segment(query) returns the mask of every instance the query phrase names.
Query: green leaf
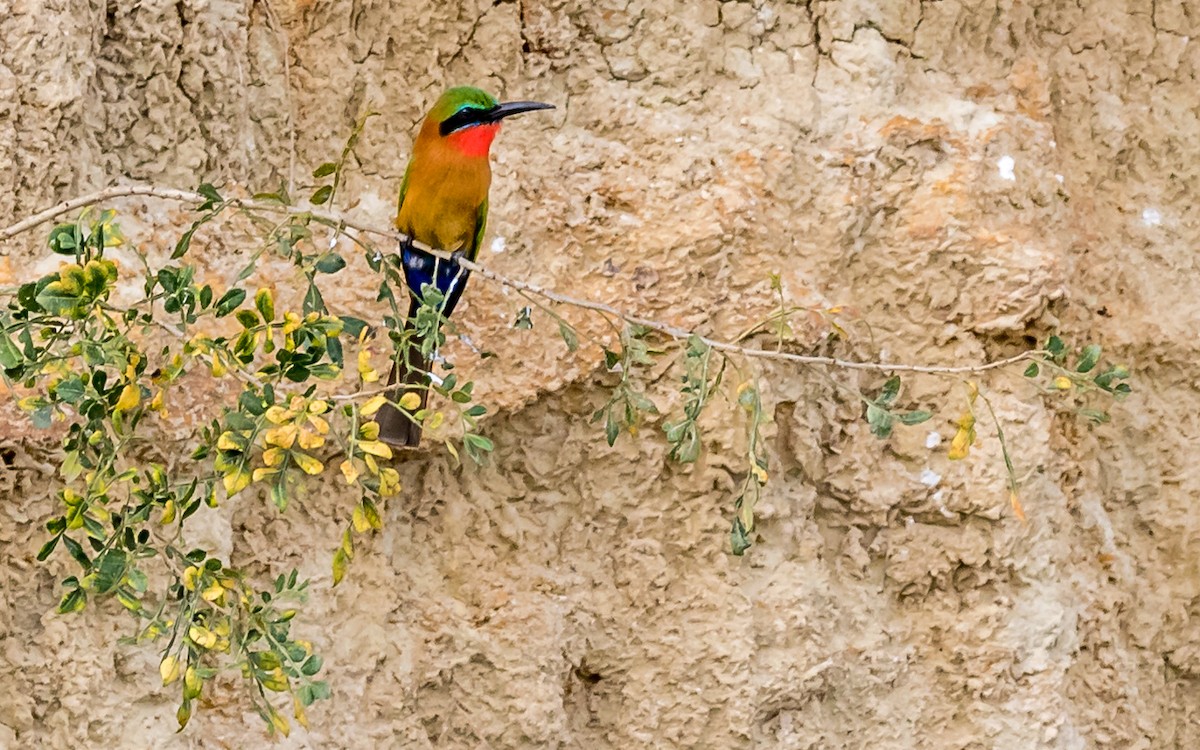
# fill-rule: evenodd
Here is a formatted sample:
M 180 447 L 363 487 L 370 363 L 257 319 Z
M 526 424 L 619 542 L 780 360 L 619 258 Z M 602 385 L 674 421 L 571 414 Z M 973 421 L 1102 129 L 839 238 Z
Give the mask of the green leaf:
M 75 588 L 65 594 L 60 601 L 56 611 L 60 614 L 67 614 L 79 612 L 85 608 L 86 604 L 86 593 L 81 589 Z
M 260 321 L 258 315 L 254 310 L 246 309 L 238 309 L 235 316 L 239 323 L 246 329 L 251 329 L 258 325 Z
M 484 452 L 492 452 L 494 449 L 494 444 L 489 438 L 475 433 L 466 433 L 463 437 L 464 443 L 469 447 L 473 447 Z
M 578 348 L 579 344 L 577 335 L 574 329 L 563 321 L 559 321 L 559 332 L 570 352 L 575 352 Z
M 56 547 L 61 537 L 60 535 L 55 535 L 42 545 L 35 558 L 40 562 L 45 561 L 50 555 Z
M 513 328 L 523 330 L 528 330 L 533 328 L 533 324 L 531 318 L 531 307 L 527 306 L 523 306 L 519 311 L 516 319 L 513 324 Z
M 314 700 L 328 699 L 331 694 L 327 681 L 314 681 L 311 685 L 312 693 Z
M 81 241 L 78 226 L 74 224 L 60 224 L 52 229 L 49 236 L 49 245 L 54 253 L 73 256 L 78 254 Z
M 119 548 L 111 548 L 99 557 L 92 568 L 96 574 L 95 585 L 96 594 L 104 594 L 113 591 L 120 583 L 124 576 L 127 563 L 126 551 Z
M 223 317 L 228 314 L 241 305 L 247 295 L 244 289 L 234 287 L 230 289 L 219 299 L 214 308 L 214 314 L 218 317 Z
M 329 252 L 322 255 L 317 261 L 315 265 L 315 269 L 318 273 L 329 274 L 334 274 L 346 267 L 346 261 L 341 255 L 335 252 Z
M 867 406 L 867 420 L 870 426 L 871 433 L 880 439 L 887 438 L 892 432 L 894 421 L 893 415 L 888 411 L 874 404 Z
M 0 368 L 7 369 L 15 368 L 23 362 L 24 358 L 23 354 L 6 330 L 0 330 Z
M 319 672 L 323 664 L 322 658 L 318 654 L 313 654 L 303 664 L 300 671 L 306 676 L 312 676 Z
M 730 536 L 732 553 L 736 556 L 742 556 L 746 550 L 753 546 L 748 534 L 739 516 L 735 517 L 733 521 Z
M 1079 413 L 1083 416 L 1096 423 L 1103 424 L 1109 422 L 1111 419 L 1110 415 L 1106 412 L 1099 410 L 1084 408 Z
M 894 402 L 900 390 L 901 382 L 899 376 L 893 376 L 886 381 L 880 394 L 876 401 L 881 407 L 886 407 Z
M 48 285 L 37 294 L 36 299 L 37 303 L 50 314 L 71 318 L 82 317 L 81 305 L 82 299 L 78 293 L 70 291 L 62 281 L 54 281 Z
M 1024 376 L 1028 378 L 1033 378 L 1038 376 L 1040 372 L 1039 365 L 1035 362 L 1030 364 L 1024 371 Z
M 1093 344 L 1087 346 L 1081 351 L 1080 358 L 1076 366 L 1076 372 L 1081 373 L 1086 373 L 1092 370 L 1097 364 L 1103 351 L 1099 345 Z
M 367 325 L 365 321 L 356 317 L 343 315 L 339 317 L 343 325 L 343 331 L 356 339 Z
M 325 185 L 316 190 L 309 201 L 314 205 L 322 205 L 327 202 L 332 194 L 333 190 L 332 186 L 328 185 Z
M 326 312 L 326 307 L 321 293 L 316 284 L 310 283 L 303 300 L 302 309 L 306 315 L 310 312 L 317 312 L 322 313 Z
M 1056 361 L 1060 361 L 1065 354 L 1066 347 L 1062 339 L 1055 335 L 1049 337 L 1044 348 L 1052 360 Z
M 175 242 L 175 250 L 170 255 L 170 259 L 183 258 L 187 253 L 187 248 L 192 246 L 192 235 L 196 234 L 196 230 L 200 228 L 200 224 L 204 224 L 204 220 L 200 220 L 187 228 L 187 232 L 181 235 L 178 242 Z
M 91 565 L 91 560 L 77 541 L 68 536 L 63 536 L 63 542 L 71 556 L 85 569 L 90 569 Z
M 203 211 L 211 209 L 215 204 L 222 203 L 223 199 L 214 186 L 208 183 L 203 183 L 197 188 L 197 192 L 206 198 L 206 202 L 199 207 L 199 210 Z
M 332 174 L 337 170 L 337 165 L 333 162 L 326 162 L 317 167 L 312 173 L 313 178 L 319 179 Z
M 279 481 L 272 485 L 271 490 L 271 499 L 279 511 L 285 511 L 288 503 L 286 483 L 286 475 L 281 472 Z
M 83 398 L 85 394 L 85 387 L 81 378 L 77 375 L 72 375 L 56 385 L 54 391 L 56 396 L 63 401 L 70 404 L 78 404 Z
M 619 434 L 620 428 L 618 423 L 611 408 L 609 408 L 605 415 L 605 434 L 609 447 L 613 446 Z
M 898 415 L 899 420 L 904 424 L 910 426 L 920 424 L 927 421 L 933 417 L 933 413 L 926 410 L 917 410 Z

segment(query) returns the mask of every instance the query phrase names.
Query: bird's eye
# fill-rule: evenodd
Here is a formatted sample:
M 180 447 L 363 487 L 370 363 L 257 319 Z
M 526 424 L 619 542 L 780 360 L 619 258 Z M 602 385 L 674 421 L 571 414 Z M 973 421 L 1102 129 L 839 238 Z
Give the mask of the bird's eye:
M 442 136 L 446 136 L 463 128 L 483 122 L 489 110 L 472 104 L 466 104 L 461 107 L 452 115 L 440 123 L 439 129 Z

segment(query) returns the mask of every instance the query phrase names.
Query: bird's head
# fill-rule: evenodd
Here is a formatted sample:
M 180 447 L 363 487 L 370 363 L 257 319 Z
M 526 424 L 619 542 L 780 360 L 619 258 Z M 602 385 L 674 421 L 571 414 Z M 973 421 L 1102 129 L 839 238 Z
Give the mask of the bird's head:
M 513 115 L 536 110 L 553 109 L 553 105 L 538 102 L 524 101 L 500 103 L 492 96 L 481 89 L 470 87 L 456 87 L 448 90 L 438 99 L 426 119 L 425 131 L 466 156 L 486 157 L 503 119 Z

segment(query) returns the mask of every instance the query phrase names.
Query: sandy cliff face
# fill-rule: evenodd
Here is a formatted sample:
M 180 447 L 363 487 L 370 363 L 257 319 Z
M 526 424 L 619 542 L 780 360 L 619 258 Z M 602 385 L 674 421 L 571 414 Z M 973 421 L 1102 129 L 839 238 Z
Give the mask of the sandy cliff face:
M 329 553 L 354 499 L 330 479 L 318 482 L 281 517 L 262 496 L 244 495 L 197 519 L 196 537 L 264 577 L 296 564 L 317 583 L 301 629 L 325 654 L 334 693 L 282 747 L 1153 748 L 1200 747 L 1200 572 L 1197 568 L 1200 402 L 1195 383 L 1200 173 L 1200 14 L 1185 0 L 1068 2 L 615 0 L 422 3 L 405 0 L 109 0 L 0 0 L 0 208 L 0 224 L 85 190 L 132 179 L 189 188 L 203 179 L 264 188 L 335 155 L 358 113 L 374 108 L 341 209 L 386 225 L 418 118 L 445 85 L 465 83 L 560 105 L 554 114 L 511 121 L 496 146 L 491 227 L 482 260 L 503 273 L 728 338 L 771 310 L 770 272 L 799 304 L 853 306 L 888 360 L 951 363 L 1002 357 L 1051 332 L 1102 342 L 1136 370 L 1136 396 L 1113 410 L 1113 424 L 1094 429 L 1040 396 L 1014 372 L 984 381 L 1014 449 L 1030 522 L 1010 517 L 1000 452 L 989 428 L 969 462 L 949 462 L 927 433 L 951 435 L 963 388 L 950 379 L 908 379 L 911 401 L 943 406 L 934 421 L 881 443 L 870 436 L 858 403 L 814 372 L 775 365 L 763 369 L 773 475 L 760 508 L 761 540 L 744 559 L 728 556 L 726 534 L 742 439 L 732 413 L 711 416 L 705 457 L 690 469 L 669 463 L 656 425 L 610 449 L 588 417 L 606 398 L 593 349 L 566 356 L 552 326 L 512 330 L 519 299 L 476 281 L 459 313 L 465 333 L 502 356 L 463 362 L 498 413 L 485 428 L 498 447 L 490 468 L 455 470 L 436 449 L 401 465 L 406 492 L 386 508 L 386 530 L 357 557 L 345 584 L 329 588 Z M 43 568 L 32 561 L 48 514 L 53 442 L 6 411 L 0 477 L 0 747 L 250 747 L 261 741 L 262 725 L 227 689 L 176 737 L 173 695 L 158 687 L 153 655 L 113 646 L 128 621 L 112 606 L 68 622 L 52 613 L 62 560 Z M 180 207 L 124 201 L 126 234 L 146 244 L 167 242 Z M 4 285 L 47 262 L 39 240 L 31 235 L 0 248 Z M 229 282 L 241 246 L 211 235 L 193 250 L 212 281 Z M 370 316 L 373 288 L 343 274 L 325 294 L 333 306 Z M 649 388 L 662 410 L 679 406 L 672 374 Z M 879 379 L 833 372 L 838 381 L 874 389 Z

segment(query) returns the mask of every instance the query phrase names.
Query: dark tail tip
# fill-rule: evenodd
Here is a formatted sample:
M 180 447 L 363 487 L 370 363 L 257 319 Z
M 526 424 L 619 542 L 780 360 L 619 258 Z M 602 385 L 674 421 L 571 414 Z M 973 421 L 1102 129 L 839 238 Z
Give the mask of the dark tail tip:
M 389 379 L 389 386 L 401 381 L 403 385 L 390 391 L 385 395 L 389 403 L 384 404 L 376 414 L 375 420 L 379 427 L 378 439 L 396 448 L 418 447 L 422 432 L 421 424 L 415 419 L 414 414 L 426 407 L 428 391 L 425 385 L 427 379 L 423 360 L 418 351 L 414 357 L 410 348 L 410 361 L 401 374 L 394 364 Z M 416 393 L 420 398 L 419 406 L 410 413 L 403 412 L 396 404 L 408 393 Z

